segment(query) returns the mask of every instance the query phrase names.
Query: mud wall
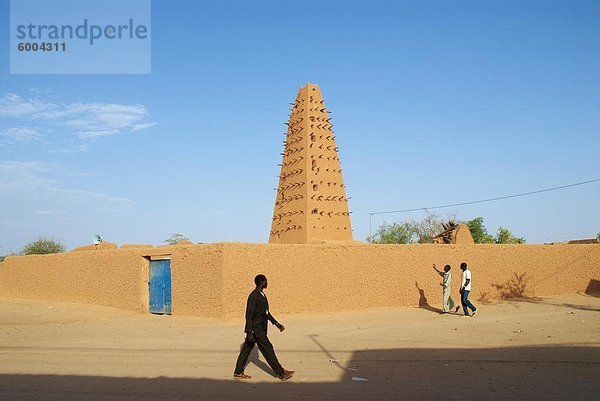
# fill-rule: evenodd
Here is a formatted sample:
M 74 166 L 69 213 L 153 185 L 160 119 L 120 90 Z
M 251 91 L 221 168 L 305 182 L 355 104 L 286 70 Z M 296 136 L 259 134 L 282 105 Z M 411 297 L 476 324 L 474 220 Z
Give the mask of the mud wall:
M 179 247 L 174 247 L 171 258 L 172 284 L 172 300 L 173 314 L 218 317 L 222 316 L 223 298 L 223 244 L 212 244 L 210 245 L 202 245 Z
M 532 297 L 586 291 L 590 284 L 600 279 L 600 245 L 390 245 L 332 244 L 263 244 L 222 243 L 203 245 L 190 245 L 165 248 L 88 251 L 43 256 L 9 257 L 0 266 L 0 296 L 98 304 L 132 310 L 148 311 L 148 259 L 154 255 L 167 255 L 171 256 L 173 314 L 221 317 L 243 317 L 247 295 L 253 288 L 253 279 L 256 274 L 266 274 L 270 284 L 267 290 L 273 314 L 347 310 L 391 306 L 415 306 L 439 308 L 441 300 L 439 277 L 432 268 L 433 262 L 440 266 L 450 263 L 453 269 L 453 296 L 457 302 L 460 279 L 459 263 L 466 260 L 473 274 L 473 289 L 471 299 L 475 302 L 514 297 Z
M 222 274 L 222 244 L 207 245 L 163 246 L 155 248 L 151 246 L 135 246 L 123 245 L 120 250 L 106 249 L 79 249 L 75 252 L 47 255 L 8 257 L 0 266 L 0 296 L 29 299 L 96 304 L 131 310 L 148 311 L 149 296 L 148 292 L 149 264 L 151 258 L 171 258 L 173 313 L 183 315 L 222 316 L 223 283 Z
M 9 297 L 68 302 L 89 303 L 114 307 L 129 310 L 138 310 L 142 307 L 140 294 L 144 287 L 143 277 L 147 262 L 138 252 L 126 250 L 104 250 L 102 251 L 89 251 L 20 257 L 7 257 L 0 268 L 0 295 Z
M 225 316 L 242 316 L 247 294 L 252 288 L 254 274 L 265 273 L 269 280 L 268 293 L 273 313 L 290 313 L 347 310 L 400 305 L 439 308 L 441 303 L 441 290 L 439 277 L 431 267 L 434 262 L 440 267 L 448 263 L 453 267 L 453 298 L 459 301 L 460 272 L 459 265 L 463 260 L 469 264 L 473 278 L 473 290 L 470 299 L 476 301 L 584 292 L 591 280 L 600 278 L 600 246 L 594 245 L 328 245 L 226 244 L 224 250 L 223 312 Z

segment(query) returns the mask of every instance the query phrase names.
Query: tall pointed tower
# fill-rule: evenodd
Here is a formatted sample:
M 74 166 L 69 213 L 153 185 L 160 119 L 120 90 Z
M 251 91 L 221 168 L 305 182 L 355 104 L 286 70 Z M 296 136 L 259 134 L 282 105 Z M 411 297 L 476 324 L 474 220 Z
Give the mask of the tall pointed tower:
M 318 85 L 308 83 L 305 87 L 300 88 L 291 111 L 284 148 L 283 157 L 269 240 L 270 243 L 310 243 L 324 241 L 352 241 L 352 232 L 347 201 L 336 143 L 331 123 Z

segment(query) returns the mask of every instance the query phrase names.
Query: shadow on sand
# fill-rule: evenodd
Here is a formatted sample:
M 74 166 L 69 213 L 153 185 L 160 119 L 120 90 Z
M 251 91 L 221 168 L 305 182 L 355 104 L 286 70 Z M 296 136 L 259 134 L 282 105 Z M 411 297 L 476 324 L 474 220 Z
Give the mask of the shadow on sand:
M 277 377 L 274 372 L 268 364 L 259 359 L 259 349 L 256 343 L 250 354 L 246 366 L 251 363 L 260 369 L 273 377 Z M 243 342 L 240 346 L 240 351 L 244 344 Z
M 600 390 L 600 347 L 550 346 L 536 347 L 440 349 L 413 349 L 367 350 L 355 352 L 349 360 L 341 362 L 345 369 L 334 382 L 311 382 L 310 372 L 297 372 L 296 378 L 284 383 L 275 380 L 268 382 L 249 381 L 238 382 L 228 378 L 230 372 L 223 372 L 224 380 L 161 377 L 153 378 L 109 377 L 61 375 L 0 374 L 0 399 L 17 401 L 32 400 L 88 401 L 111 400 L 220 400 L 233 399 L 256 400 L 324 400 L 447 399 L 500 399 L 523 400 L 557 399 L 596 400 Z M 366 377 L 368 382 L 354 382 L 352 376 Z M 301 381 L 299 377 L 306 377 L 307 381 Z M 346 368 L 356 369 L 349 372 Z
M 419 307 L 420 308 L 431 311 L 432 312 L 438 313 L 438 314 L 442 312 L 442 309 L 431 306 L 428 302 L 428 300 L 425 295 L 425 291 L 421 288 L 419 287 L 418 282 L 415 282 L 415 285 L 419 293 L 419 299 L 418 303 Z
M 549 298 L 528 295 L 532 292 L 529 288 L 529 278 L 526 273 L 519 274 L 515 272 L 512 278 L 502 283 L 492 285 L 498 292 L 500 299 L 508 301 L 533 303 L 560 306 L 571 309 L 600 312 L 599 308 L 592 307 L 585 305 L 580 305 L 569 303 L 561 303 Z M 591 279 L 583 295 L 594 297 L 600 297 L 600 280 Z M 484 303 L 491 303 L 488 293 L 482 293 L 477 301 Z

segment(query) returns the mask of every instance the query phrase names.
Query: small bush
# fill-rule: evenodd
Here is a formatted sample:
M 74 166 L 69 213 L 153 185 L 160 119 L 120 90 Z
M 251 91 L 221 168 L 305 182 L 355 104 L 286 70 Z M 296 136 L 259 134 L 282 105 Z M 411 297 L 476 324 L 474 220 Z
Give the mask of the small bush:
M 48 254 L 65 252 L 66 248 L 62 243 L 53 238 L 47 237 L 40 237 L 24 246 L 21 252 L 22 255 L 31 255 Z
M 181 234 L 177 234 L 179 233 L 175 234 L 170 234 L 169 238 L 163 242 L 170 245 L 175 245 L 182 241 L 189 241 L 189 238 Z

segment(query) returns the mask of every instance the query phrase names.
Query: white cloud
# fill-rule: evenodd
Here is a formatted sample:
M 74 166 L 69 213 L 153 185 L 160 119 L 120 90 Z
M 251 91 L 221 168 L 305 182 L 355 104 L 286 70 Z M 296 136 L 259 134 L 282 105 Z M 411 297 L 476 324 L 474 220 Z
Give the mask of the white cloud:
M 56 104 L 46 102 L 35 99 L 31 99 L 27 100 L 22 98 L 18 95 L 11 93 L 7 93 L 4 98 L 0 98 L 0 116 L 7 117 L 25 117 L 52 110 L 58 107 Z
M 96 211 L 107 212 L 122 212 L 131 208 L 135 203 L 129 199 L 80 189 L 64 188 L 59 181 L 49 176 L 54 175 L 60 170 L 49 164 L 41 162 L 0 161 L 0 199 L 3 199 L 4 215 L 12 212 L 28 215 L 66 215 L 83 211 L 90 212 Z
M 9 143 L 13 143 L 17 142 L 21 143 L 30 142 L 35 142 L 41 140 L 41 135 L 36 128 L 26 127 L 14 127 L 12 128 L 8 128 L 0 131 L 0 138 L 6 139 Z
M 149 117 L 149 113 L 145 107 L 141 105 L 126 105 L 106 103 L 75 103 L 66 106 L 60 110 L 41 113 L 39 117 L 52 119 L 61 118 L 65 118 L 65 125 L 77 129 L 101 131 L 114 129 L 121 130 L 131 130 L 134 124 L 140 124 Z
M 35 212 L 36 215 L 45 216 L 61 216 L 65 214 L 66 213 L 64 210 L 52 209 L 49 209 L 45 210 L 39 210 Z
M 150 118 L 149 113 L 145 106 L 137 104 L 132 105 L 112 103 L 92 103 L 78 102 L 65 104 L 35 99 L 26 99 L 16 94 L 9 93 L 0 99 L 0 116 L 17 120 L 27 120 L 48 125 L 46 131 L 52 131 L 51 125 L 58 126 L 61 132 L 69 132 L 84 141 L 125 133 L 136 132 L 157 125 Z M 23 131 L 21 134 L 25 137 L 27 133 Z M 9 133 L 16 136 L 18 133 Z M 36 91 L 32 93 L 40 93 Z
M 133 132 L 148 128 L 149 128 L 154 126 L 158 124 L 154 122 L 150 123 L 140 124 L 133 124 L 131 131 Z
M 76 134 L 80 139 L 84 140 L 100 138 L 101 137 L 114 135 L 119 133 L 119 130 L 115 129 L 106 129 L 108 130 L 89 131 L 79 132 Z
M 74 147 L 57 148 L 55 149 L 48 150 L 48 153 L 53 154 L 75 154 L 80 153 L 87 152 L 91 149 L 90 148 L 89 144 L 85 143 L 84 143 Z
M 44 94 L 50 94 L 51 92 L 51 91 L 47 89 L 31 88 L 30 87 L 29 92 L 31 92 L 39 95 Z
M 0 161 L 0 172 L 4 172 L 13 173 L 17 174 L 22 172 L 45 173 L 50 171 L 50 167 L 47 163 L 36 161 L 27 162 L 15 161 Z

